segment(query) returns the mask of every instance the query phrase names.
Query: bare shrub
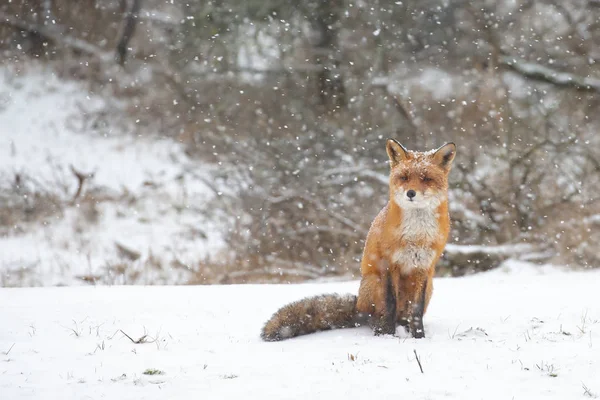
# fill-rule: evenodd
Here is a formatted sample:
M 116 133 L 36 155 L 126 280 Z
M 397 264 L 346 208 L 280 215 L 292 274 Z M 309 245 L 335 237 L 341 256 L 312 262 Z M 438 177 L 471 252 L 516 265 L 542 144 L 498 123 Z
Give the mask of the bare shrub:
M 600 160 L 599 117 L 596 112 L 600 98 L 596 49 L 600 36 L 596 24 L 600 10 L 584 1 L 559 6 L 540 1 L 509 2 L 469 1 L 381 1 L 371 8 L 354 0 L 326 3 L 313 0 L 291 4 L 279 1 L 226 2 L 190 2 L 168 9 L 178 23 L 163 22 L 135 32 L 127 62 L 119 66 L 111 57 L 120 38 L 100 29 L 104 26 L 121 27 L 126 13 L 115 11 L 116 2 L 96 13 L 89 7 L 80 21 L 66 8 L 61 9 L 59 24 L 71 27 L 77 42 L 60 40 L 44 29 L 36 30 L 61 53 L 63 73 L 90 79 L 92 87 L 109 89 L 124 102 L 120 116 L 138 122 L 132 130 L 141 135 L 154 130 L 186 143 L 189 155 L 217 165 L 211 184 L 217 196 L 203 211 L 223 221 L 229 254 L 191 268 L 197 282 L 234 282 L 307 279 L 338 276 L 355 277 L 369 224 L 387 200 L 387 157 L 384 150 L 385 138 L 393 137 L 412 149 L 427 150 L 453 140 L 459 148 L 451 178 L 452 244 L 508 247 L 527 244 L 530 254 L 518 254 L 523 258 L 585 266 L 599 265 L 591 244 L 598 234 Z M 479 252 L 449 251 L 440 272 L 457 275 L 495 268 L 505 257 L 485 248 Z M 114 265 L 110 271 L 129 282 L 139 280 L 129 266 Z M 4 19 L 2 35 L 7 25 L 30 36 L 37 31 L 13 19 Z M 165 11 L 161 2 L 150 2 L 140 11 L 141 20 L 147 11 Z M 13 6 L 0 9 L 14 16 L 21 12 Z M 115 105 L 103 118 L 117 115 Z M 38 15 L 26 23 L 41 24 Z
M 63 209 L 63 202 L 59 195 L 27 174 L 17 173 L 7 179 L 0 178 L 0 234 L 5 235 L 11 232 L 18 232 L 23 228 L 18 225 L 47 221 L 61 216 Z

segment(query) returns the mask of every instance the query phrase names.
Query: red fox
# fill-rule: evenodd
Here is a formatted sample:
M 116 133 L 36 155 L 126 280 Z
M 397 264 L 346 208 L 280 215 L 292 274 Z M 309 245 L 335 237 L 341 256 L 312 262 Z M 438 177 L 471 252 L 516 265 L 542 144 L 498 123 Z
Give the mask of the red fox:
M 448 176 L 456 151 L 455 143 L 447 143 L 436 150 L 425 152 L 409 151 L 396 140 L 387 139 L 386 150 L 390 160 L 389 200 L 373 221 L 368 233 L 361 263 L 361 279 L 358 296 L 329 294 L 305 298 L 282 307 L 264 325 L 260 336 L 266 341 L 276 341 L 325 330 L 371 325 L 375 335 L 394 334 L 398 325 L 403 326 L 415 338 L 425 338 L 423 319 L 432 295 L 435 267 L 448 239 L 450 224 L 448 205 Z

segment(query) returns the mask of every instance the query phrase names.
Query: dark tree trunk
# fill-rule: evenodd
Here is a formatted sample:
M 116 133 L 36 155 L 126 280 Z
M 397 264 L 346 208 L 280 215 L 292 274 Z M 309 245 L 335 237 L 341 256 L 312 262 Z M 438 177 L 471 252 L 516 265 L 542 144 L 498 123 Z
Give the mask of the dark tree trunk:
M 338 32 L 337 24 L 339 20 L 341 8 L 337 0 L 321 2 L 317 9 L 317 13 L 313 22 L 313 27 L 318 33 L 319 39 L 315 47 L 316 58 L 315 59 L 316 64 L 321 68 L 317 75 L 317 81 L 320 99 L 322 104 L 331 111 L 346 106 L 345 90 L 342 75 L 340 69 L 340 60 L 337 40 Z
M 141 7 L 141 0 L 133 0 L 130 10 L 126 12 L 125 16 L 124 25 L 120 39 L 116 49 L 117 54 L 116 55 L 117 62 L 121 65 L 124 65 L 126 61 L 129 43 L 133 36 L 135 32 L 137 21 Z M 123 4 L 126 5 L 127 0 L 123 0 Z

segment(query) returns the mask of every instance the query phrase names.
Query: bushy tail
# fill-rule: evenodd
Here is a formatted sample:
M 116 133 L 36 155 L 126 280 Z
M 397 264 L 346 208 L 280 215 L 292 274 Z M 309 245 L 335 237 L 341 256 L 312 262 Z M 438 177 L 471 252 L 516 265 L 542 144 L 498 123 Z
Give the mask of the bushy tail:
M 353 295 L 326 294 L 307 298 L 288 304 L 280 309 L 266 322 L 261 333 L 261 338 L 266 341 L 279 341 L 298 336 L 326 330 L 352 327 L 357 326 L 356 319 L 357 319 L 356 306 L 357 297 Z

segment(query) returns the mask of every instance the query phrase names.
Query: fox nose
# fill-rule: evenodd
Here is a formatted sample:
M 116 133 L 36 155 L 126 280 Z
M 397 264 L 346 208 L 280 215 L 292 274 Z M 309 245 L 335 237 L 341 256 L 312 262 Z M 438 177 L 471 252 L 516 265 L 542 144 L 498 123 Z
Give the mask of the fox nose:
M 414 198 L 416 196 L 416 192 L 415 191 L 411 189 L 412 190 L 407 191 L 407 195 L 409 198 L 410 199 Z

